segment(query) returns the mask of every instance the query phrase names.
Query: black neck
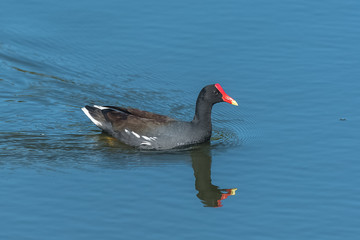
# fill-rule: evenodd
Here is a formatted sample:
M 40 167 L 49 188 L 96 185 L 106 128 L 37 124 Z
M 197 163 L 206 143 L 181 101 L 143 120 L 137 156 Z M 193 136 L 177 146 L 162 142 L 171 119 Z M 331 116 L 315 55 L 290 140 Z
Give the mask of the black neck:
M 213 104 L 210 103 L 206 101 L 200 96 L 199 96 L 196 103 L 195 115 L 193 120 L 192 121 L 193 123 L 198 124 L 202 126 L 207 128 L 207 129 L 211 130 L 212 127 L 211 122 L 211 113 Z

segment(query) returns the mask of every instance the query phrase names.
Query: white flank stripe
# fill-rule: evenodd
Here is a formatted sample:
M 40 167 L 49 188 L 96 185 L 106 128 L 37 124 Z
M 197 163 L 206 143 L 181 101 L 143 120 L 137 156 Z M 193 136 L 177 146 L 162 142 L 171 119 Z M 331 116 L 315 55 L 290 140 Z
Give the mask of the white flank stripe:
M 130 131 L 126 129 L 123 130 L 128 134 L 130 134 Z
M 150 146 L 152 144 L 149 142 L 145 141 L 140 144 L 142 145 L 146 145 Z
M 93 105 L 94 107 L 100 109 L 100 110 L 109 109 L 108 107 L 99 106 L 97 105 Z
M 138 138 L 140 138 L 140 135 L 136 133 L 133 131 L 131 133 Z
M 144 139 L 149 141 L 152 140 L 148 137 L 143 135 L 142 138 L 144 138 Z
M 102 125 L 101 122 L 98 121 L 91 116 L 88 110 L 84 107 L 80 109 L 82 109 L 82 110 L 88 117 L 93 123 L 99 127 L 103 126 Z

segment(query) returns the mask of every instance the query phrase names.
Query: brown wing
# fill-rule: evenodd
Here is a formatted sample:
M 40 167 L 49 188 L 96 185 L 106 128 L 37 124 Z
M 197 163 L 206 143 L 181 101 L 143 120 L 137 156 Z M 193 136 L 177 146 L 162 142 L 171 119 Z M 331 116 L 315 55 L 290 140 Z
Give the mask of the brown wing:
M 133 108 L 127 108 L 111 106 L 106 106 L 104 107 L 110 108 L 121 111 L 121 112 L 126 113 L 130 116 L 131 115 L 142 118 L 147 119 L 151 119 L 157 122 L 162 123 L 166 123 L 172 121 L 174 121 L 175 120 L 167 116 L 154 113 L 137 109 Z M 116 113 L 115 111 L 114 113 Z
M 114 131 L 121 131 L 125 129 L 134 131 L 138 133 L 142 133 L 150 131 L 160 125 L 163 125 L 176 120 L 166 116 L 132 108 L 126 108 L 110 106 L 104 106 L 108 109 L 102 111 L 103 114 L 106 120 L 111 123 Z

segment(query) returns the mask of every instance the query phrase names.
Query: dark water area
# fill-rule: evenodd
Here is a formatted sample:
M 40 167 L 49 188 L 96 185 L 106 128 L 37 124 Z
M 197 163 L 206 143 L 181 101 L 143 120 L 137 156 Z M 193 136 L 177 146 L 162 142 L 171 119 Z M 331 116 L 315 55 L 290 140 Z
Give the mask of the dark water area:
M 360 233 L 360 165 L 359 161 L 360 97 L 360 3 L 356 1 L 329 1 L 325 3 L 304 1 L 197 1 L 170 2 L 166 1 L 10 1 L 4 0 L 0 5 L 0 239 L 182 239 L 186 238 L 217 239 L 356 239 Z M 197 95 L 202 87 L 212 83 L 220 83 L 226 92 L 239 103 L 239 108 L 223 103 L 215 105 L 213 111 L 213 135 L 210 143 L 175 151 L 140 151 L 126 146 L 100 131 L 79 109 L 90 104 L 129 106 L 171 116 L 183 120 L 192 120 Z

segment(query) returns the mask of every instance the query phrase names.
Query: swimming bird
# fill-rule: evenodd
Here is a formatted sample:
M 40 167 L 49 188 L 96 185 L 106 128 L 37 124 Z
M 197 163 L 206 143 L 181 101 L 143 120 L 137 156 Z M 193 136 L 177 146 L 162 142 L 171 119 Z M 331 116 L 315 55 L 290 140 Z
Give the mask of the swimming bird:
M 226 102 L 236 106 L 238 106 L 237 102 L 225 93 L 219 83 L 205 86 L 199 93 L 196 103 L 195 114 L 193 120 L 189 122 L 176 120 L 167 116 L 154 113 L 133 108 L 128 108 L 113 106 L 86 106 L 81 109 L 94 124 L 105 132 L 109 134 L 128 145 L 142 149 L 146 149 L 161 150 L 186 147 L 191 145 L 209 141 L 212 134 L 211 112 L 214 104 L 222 102 Z

